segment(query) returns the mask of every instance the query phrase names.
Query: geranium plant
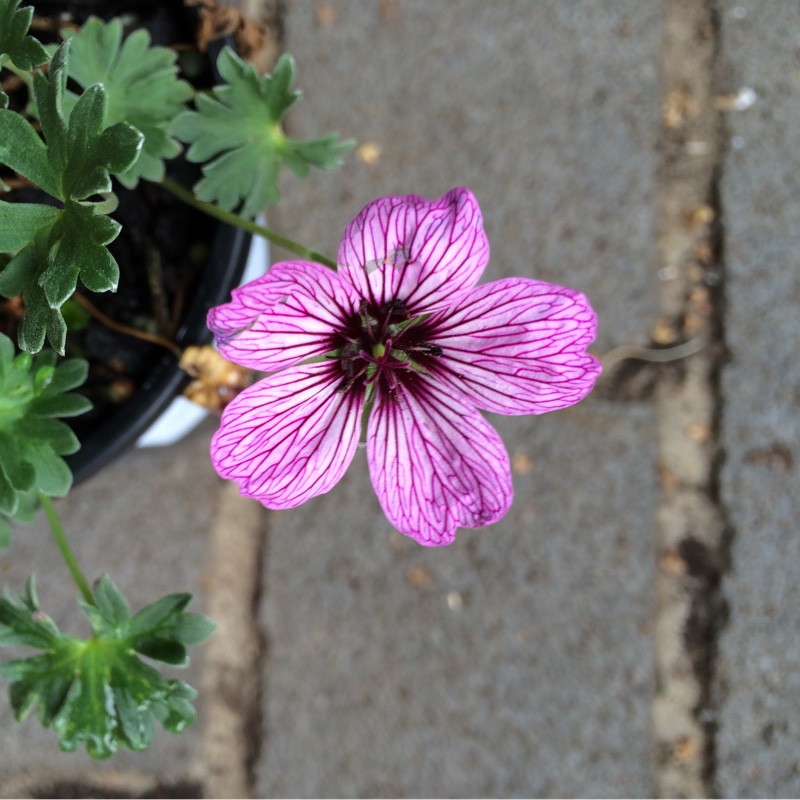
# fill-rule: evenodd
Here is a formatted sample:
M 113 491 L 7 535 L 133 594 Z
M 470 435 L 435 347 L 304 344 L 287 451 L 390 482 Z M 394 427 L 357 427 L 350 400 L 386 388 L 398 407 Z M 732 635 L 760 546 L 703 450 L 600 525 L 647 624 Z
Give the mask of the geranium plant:
M 277 180 L 283 164 L 302 178 L 311 166 L 333 169 L 352 145 L 332 135 L 304 142 L 286 136 L 281 118 L 296 101 L 293 60 L 283 55 L 270 75 L 261 75 L 226 47 L 216 61 L 221 84 L 200 94 L 180 78 L 172 50 L 152 46 L 144 30 L 124 37 L 122 22 L 90 19 L 79 29 L 64 30 L 61 44 L 44 47 L 29 32 L 33 10 L 14 0 L 0 0 L 0 66 L 30 87 L 26 110 L 11 110 L 7 95 L 0 92 L 0 163 L 50 196 L 48 202 L 0 202 L 0 295 L 23 300 L 16 343 L 0 333 L 0 546 L 9 545 L 10 521 L 25 522 L 42 506 L 94 632 L 87 641 L 61 632 L 40 607 L 32 578 L 19 596 L 0 599 L 0 644 L 35 648 L 40 654 L 0 663 L 17 719 L 36 709 L 42 725 L 53 728 L 66 751 L 84 744 L 92 757 L 108 757 L 120 747 L 142 750 L 153 741 L 154 719 L 173 732 L 192 722 L 194 689 L 164 676 L 142 658 L 177 666 L 187 663 L 187 646 L 203 641 L 214 627 L 207 618 L 185 611 L 190 594 L 169 594 L 135 613 L 107 575 L 90 585 L 77 564 L 51 500 L 68 493 L 73 479 L 63 458 L 81 445 L 62 418 L 83 413 L 89 404 L 77 391 L 87 376 L 86 362 L 64 356 L 70 317 L 62 312 L 80 284 L 93 292 L 126 291 L 108 246 L 121 229 L 114 217 L 119 187 L 133 188 L 142 180 L 157 182 L 196 208 L 269 239 L 301 259 L 275 264 L 263 277 L 234 291 L 231 301 L 210 311 L 208 321 L 223 357 L 266 375 L 227 404 L 210 453 L 217 471 L 269 508 L 290 508 L 333 488 L 365 438 L 372 482 L 389 521 L 423 545 L 449 545 L 459 527 L 482 527 L 501 518 L 512 502 L 509 458 L 501 439 L 480 413 L 536 414 L 572 405 L 589 393 L 599 372 L 599 363 L 585 351 L 596 333 L 596 315 L 578 291 L 521 277 L 478 284 L 490 256 L 477 199 L 461 187 L 432 202 L 413 195 L 371 201 L 347 227 L 335 262 L 252 221 L 269 204 L 279 202 Z M 166 178 L 164 164 L 186 145 L 186 159 L 202 164 L 202 178 L 191 188 Z

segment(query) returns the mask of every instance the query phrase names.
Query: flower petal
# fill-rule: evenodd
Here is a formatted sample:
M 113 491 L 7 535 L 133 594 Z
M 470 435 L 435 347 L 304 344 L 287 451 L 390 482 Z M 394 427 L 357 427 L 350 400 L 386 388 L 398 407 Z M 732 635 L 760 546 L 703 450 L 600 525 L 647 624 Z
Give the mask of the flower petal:
M 392 394 L 380 388 L 368 423 L 367 454 L 372 481 L 385 514 L 396 528 L 425 546 L 448 545 L 454 540 L 457 526 L 475 528 L 495 522 L 505 514 L 511 504 L 513 494 L 508 454 L 499 436 L 475 409 L 446 394 L 425 376 L 418 374 L 411 385 L 400 384 Z
M 338 254 L 338 271 L 352 283 L 361 296 L 380 305 L 398 299 L 402 299 L 413 316 L 446 308 L 475 286 L 489 260 L 489 245 L 483 229 L 482 216 L 476 199 L 468 189 L 456 188 L 435 202 L 413 195 L 382 198 L 367 205 L 347 227 Z
M 339 481 L 353 458 L 360 434 L 364 395 L 351 391 L 343 393 L 335 391 L 341 380 L 338 364 L 322 362 L 289 369 L 268 377 L 242 392 L 224 410 L 220 428 L 211 441 L 211 459 L 219 475 L 238 483 L 242 495 L 256 498 L 269 508 L 280 509 L 294 507 L 314 496 L 327 492 Z
M 443 349 L 431 368 L 436 377 L 465 394 L 481 409 L 508 415 L 536 414 L 567 407 L 583 399 L 591 390 L 601 370 L 599 361 L 584 351 L 596 336 L 597 317 L 583 294 L 568 288 L 524 278 L 509 278 L 479 286 L 459 307 L 428 321 L 432 331 L 431 341 Z
M 211 309 L 206 322 L 214 334 L 221 353 L 228 359 L 244 366 L 263 371 L 273 371 L 296 364 L 307 358 L 329 352 L 336 346 L 332 338 L 344 318 L 358 307 L 358 298 L 350 285 L 331 269 L 311 262 L 294 261 L 277 263 L 263 276 L 233 291 L 231 302 Z

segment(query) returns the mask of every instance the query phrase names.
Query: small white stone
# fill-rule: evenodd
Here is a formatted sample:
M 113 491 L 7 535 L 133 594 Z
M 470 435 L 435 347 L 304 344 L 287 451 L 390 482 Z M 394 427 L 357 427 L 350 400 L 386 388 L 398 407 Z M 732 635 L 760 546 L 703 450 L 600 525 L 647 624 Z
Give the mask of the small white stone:
M 659 279 L 663 281 L 672 280 L 678 277 L 678 271 L 677 267 L 673 265 L 668 265 L 670 266 L 665 266 L 659 269 L 658 275 Z
M 464 603 L 462 595 L 457 591 L 452 591 L 447 593 L 446 599 L 448 607 L 453 611 L 459 611 L 463 609 Z
M 700 140 L 690 140 L 685 143 L 685 150 L 688 155 L 695 156 L 700 156 L 708 154 L 710 150 L 710 145 L 708 142 Z
M 743 87 L 738 92 L 732 104 L 732 110 L 739 111 L 743 111 L 748 109 L 754 105 L 758 97 L 756 91 L 750 87 Z

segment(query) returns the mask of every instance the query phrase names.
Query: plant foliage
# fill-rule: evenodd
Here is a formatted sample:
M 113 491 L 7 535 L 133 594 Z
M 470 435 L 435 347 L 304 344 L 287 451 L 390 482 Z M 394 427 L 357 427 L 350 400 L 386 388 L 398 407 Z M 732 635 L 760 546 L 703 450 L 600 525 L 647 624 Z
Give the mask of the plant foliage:
M 198 199 L 217 204 L 230 212 L 243 201 L 239 214 L 252 218 L 269 204 L 279 202 L 278 179 L 281 165 L 285 164 L 298 176 L 305 177 L 312 165 L 325 170 L 340 166 L 343 155 L 353 146 L 351 141 L 342 141 L 334 134 L 318 139 L 301 141 L 285 137 L 280 124 L 283 113 L 300 98 L 300 92 L 289 90 L 295 75 L 294 60 L 288 55 L 282 56 L 271 75 L 260 76 L 253 66 L 243 63 L 230 48 L 223 48 L 216 66 L 226 84 L 214 88 L 210 95 L 197 95 L 195 111 L 187 111 L 176 117 L 172 130 L 183 141 L 191 144 L 187 152 L 188 160 L 204 163 L 203 177 L 194 188 Z
M 33 13 L 33 7 L 19 9 L 19 0 L 0 0 L 0 68 L 4 63 L 12 62 L 18 69 L 28 71 L 48 60 L 48 55 L 44 47 L 33 37 L 28 34 Z M 0 89 L 0 108 L 6 108 L 8 101 L 8 96 Z
M 190 85 L 177 78 L 176 53 L 165 47 L 151 46 L 149 33 L 143 29 L 136 30 L 122 42 L 122 24 L 118 19 L 106 23 L 92 16 L 78 32 L 64 30 L 61 35 L 71 39 L 72 45 L 69 62 L 69 76 L 86 90 L 102 82 L 107 98 L 105 125 L 110 126 L 123 121 L 131 124 L 144 135 L 141 155 L 130 167 L 116 175 L 121 183 L 129 188 L 135 187 L 140 178 L 161 182 L 165 172 L 164 159 L 175 157 L 180 151 L 180 144 L 168 134 L 168 125 L 194 93 Z M 65 97 L 65 108 L 70 109 L 79 98 L 69 91 Z
M 106 247 L 117 235 L 121 226 L 104 214 L 110 204 L 92 198 L 111 192 L 111 175 L 126 172 L 138 158 L 143 139 L 141 132 L 124 121 L 104 127 L 108 98 L 102 84 L 93 85 L 76 101 L 68 117 L 63 108 L 68 68 L 69 40 L 55 52 L 47 76 L 40 72 L 34 73 L 34 93 L 45 141 L 22 116 L 7 109 L 0 110 L 0 160 L 61 202 L 62 206 L 0 202 L 0 252 L 19 250 L 0 275 L 0 294 L 9 298 L 22 294 L 25 301 L 25 316 L 19 332 L 19 347 L 29 352 L 39 352 L 46 337 L 55 350 L 63 354 L 67 327 L 59 310 L 76 288 L 78 277 L 90 291 L 116 290 L 120 268 Z
M 87 362 L 77 359 L 66 360 L 57 366 L 55 353 L 49 351 L 33 356 L 24 352 L 15 356 L 13 342 L 0 333 L 0 544 L 8 541 L 9 529 L 3 517 L 21 521 L 29 521 L 39 492 L 52 496 L 64 496 L 72 485 L 72 474 L 62 456 L 76 452 L 80 445 L 71 429 L 57 418 L 74 416 L 87 410 L 92 405 L 85 397 L 69 392 L 84 382 L 88 369 Z
M 156 719 L 169 732 L 179 733 L 195 719 L 192 703 L 197 691 L 181 680 L 169 679 L 141 659 L 140 655 L 178 667 L 188 664 L 186 647 L 203 641 L 213 632 L 214 624 L 204 616 L 183 611 L 192 598 L 189 594 L 169 594 L 132 616 L 128 602 L 109 577 L 103 575 L 93 587 L 93 603 L 81 602 L 81 607 L 91 623 L 94 633 L 88 640 L 60 632 L 53 620 L 41 611 L 32 578 L 17 601 L 9 596 L 0 599 L 0 646 L 23 645 L 41 651 L 39 655 L 0 663 L 0 674 L 10 680 L 9 697 L 17 721 L 25 718 L 35 707 L 42 726 L 55 730 L 62 750 L 73 751 L 84 743 L 90 756 L 100 759 L 112 756 L 120 747 L 142 751 L 152 743 Z

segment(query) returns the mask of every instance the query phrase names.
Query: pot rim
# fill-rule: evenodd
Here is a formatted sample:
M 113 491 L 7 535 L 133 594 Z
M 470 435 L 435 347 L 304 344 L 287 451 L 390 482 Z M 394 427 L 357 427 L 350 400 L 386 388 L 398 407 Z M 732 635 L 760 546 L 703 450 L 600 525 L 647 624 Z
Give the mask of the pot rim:
M 189 376 L 180 368 L 174 355 L 166 351 L 132 398 L 123 404 L 109 417 L 97 426 L 81 445 L 79 452 L 65 458 L 76 483 L 89 477 L 136 441 L 162 413 L 190 380 Z M 213 336 L 206 325 L 207 310 L 229 299 L 230 292 L 240 282 L 245 266 L 252 236 L 244 231 L 218 222 L 218 229 L 214 239 L 207 267 L 204 271 L 192 303 L 176 336 L 176 344 L 180 347 L 209 343 Z

